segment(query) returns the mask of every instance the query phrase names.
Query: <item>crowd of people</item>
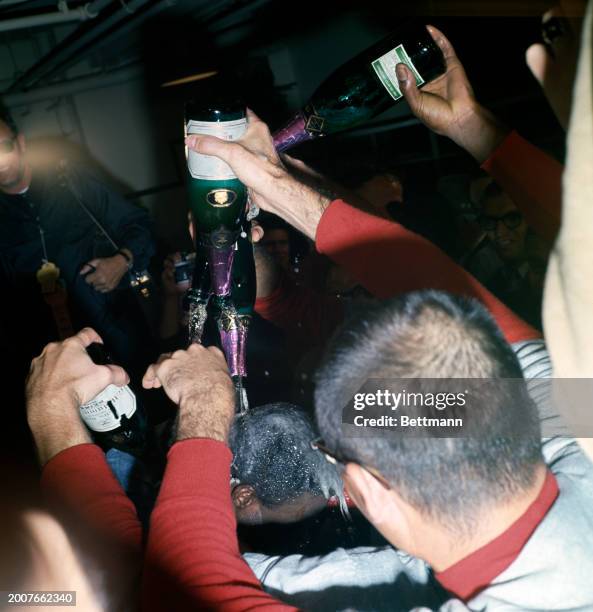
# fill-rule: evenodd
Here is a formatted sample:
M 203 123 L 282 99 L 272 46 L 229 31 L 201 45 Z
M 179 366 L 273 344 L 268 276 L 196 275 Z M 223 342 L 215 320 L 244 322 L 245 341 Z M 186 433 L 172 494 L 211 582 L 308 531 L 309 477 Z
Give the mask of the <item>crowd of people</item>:
M 44 176 L 28 166 L 24 138 L 7 112 L 0 119 L 0 264 L 12 298 L 5 303 L 3 342 L 25 360 L 37 349 L 26 382 L 25 415 L 41 473 L 39 498 L 15 494 L 0 520 L 0 582 L 9 591 L 75 591 L 82 610 L 439 610 L 593 611 L 593 421 L 588 410 L 591 394 L 591 283 L 593 108 L 593 5 L 590 1 L 582 26 L 558 12 L 546 16 L 565 24 L 542 46 L 529 49 L 527 60 L 567 133 L 567 168 L 520 136 L 478 102 L 455 50 L 443 32 L 427 26 L 446 59 L 446 73 L 420 90 L 406 65 L 396 65 L 397 80 L 413 114 L 430 130 L 447 137 L 472 156 L 481 171 L 466 183 L 472 207 L 463 224 L 465 240 L 439 241 L 439 230 L 422 218 L 395 172 L 381 169 L 354 188 L 337 185 L 298 160 L 277 154 L 267 124 L 249 110 L 246 135 L 234 143 L 194 134 L 184 142 L 189 149 L 224 160 L 247 187 L 262 216 L 251 226 L 256 266 L 257 296 L 248 349 L 250 410 L 237 416 L 235 391 L 222 350 L 206 343 L 187 346 L 186 277 L 175 277 L 187 254 L 171 253 L 162 264 L 160 321 L 151 327 L 128 285 L 140 280 L 154 251 L 148 216 L 90 176 L 63 166 Z M 434 423 L 423 434 L 408 435 L 400 428 L 360 433 L 347 415 L 354 395 L 378 379 L 426 390 L 463 390 L 465 400 L 451 411 L 463 424 L 462 432 L 437 433 L 443 406 L 421 405 L 414 418 Z M 150 417 L 151 457 L 137 457 L 99 446 L 81 419 L 79 409 L 109 385 L 122 386 L 136 378 L 138 397 L 159 398 L 159 409 Z M 116 364 L 95 365 L 85 349 L 96 341 L 109 347 Z M 12 464 L 2 478 L 13 491 L 21 474 Z M 561 96 L 553 79 L 574 79 L 574 89 L 564 86 Z M 66 293 L 69 309 L 55 296 Z

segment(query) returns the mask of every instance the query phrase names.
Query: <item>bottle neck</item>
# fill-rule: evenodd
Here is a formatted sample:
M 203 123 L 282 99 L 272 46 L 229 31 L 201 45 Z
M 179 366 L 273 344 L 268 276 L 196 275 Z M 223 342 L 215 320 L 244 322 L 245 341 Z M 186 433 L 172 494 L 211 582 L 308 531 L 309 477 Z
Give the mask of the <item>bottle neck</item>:
M 306 129 L 306 119 L 303 113 L 299 111 L 284 127 L 274 133 L 273 137 L 274 145 L 278 152 L 282 152 L 303 142 L 316 138 L 319 134 L 312 133 Z

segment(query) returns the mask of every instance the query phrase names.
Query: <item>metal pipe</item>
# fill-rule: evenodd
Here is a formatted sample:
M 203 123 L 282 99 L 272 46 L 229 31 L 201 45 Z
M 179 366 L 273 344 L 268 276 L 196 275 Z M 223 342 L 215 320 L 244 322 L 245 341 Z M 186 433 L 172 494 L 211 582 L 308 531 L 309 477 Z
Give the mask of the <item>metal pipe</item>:
M 29 2 L 31 0 L 0 0 L 0 9 L 4 8 L 4 7 L 13 5 L 22 4 L 26 2 Z
M 87 10 L 88 4 L 74 9 L 68 10 L 16 18 L 0 21 L 0 32 L 51 25 L 76 21 L 84 21 L 93 17 Z
M 29 88 L 38 81 L 56 70 L 56 65 L 60 66 L 65 61 L 74 56 L 80 57 L 80 49 L 89 44 L 96 44 L 105 33 L 117 27 L 136 15 L 130 15 L 130 11 L 135 11 L 152 0 L 130 0 L 123 9 L 119 3 L 107 7 L 96 20 L 84 23 L 74 32 L 61 42 L 16 80 L 4 93 L 13 92 Z
M 142 67 L 138 66 L 133 66 L 120 69 L 107 74 L 102 74 L 94 76 L 77 78 L 57 84 L 45 87 L 30 90 L 26 92 L 3 95 L 3 101 L 7 106 L 12 108 L 59 97 L 76 94 L 85 91 L 122 84 L 141 77 L 143 73 Z

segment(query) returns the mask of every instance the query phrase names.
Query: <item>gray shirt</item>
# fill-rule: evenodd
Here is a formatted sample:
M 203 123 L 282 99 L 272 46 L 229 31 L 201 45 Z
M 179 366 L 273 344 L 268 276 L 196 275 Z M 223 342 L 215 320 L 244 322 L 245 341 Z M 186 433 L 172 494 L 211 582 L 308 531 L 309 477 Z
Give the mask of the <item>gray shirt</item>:
M 458 612 L 509 611 L 523 612 L 578 611 L 593 611 L 593 466 L 568 431 L 550 400 L 551 364 L 543 341 L 527 341 L 513 345 L 539 410 L 545 437 L 542 442 L 544 459 L 557 480 L 560 494 L 517 558 L 478 595 L 466 603 L 450 598 L 436 581 L 429 566 L 425 562 L 389 547 L 373 548 L 339 549 L 325 556 L 308 558 L 297 555 L 277 557 L 248 553 L 245 558 L 267 591 L 282 600 L 309 610 L 369 610 Z

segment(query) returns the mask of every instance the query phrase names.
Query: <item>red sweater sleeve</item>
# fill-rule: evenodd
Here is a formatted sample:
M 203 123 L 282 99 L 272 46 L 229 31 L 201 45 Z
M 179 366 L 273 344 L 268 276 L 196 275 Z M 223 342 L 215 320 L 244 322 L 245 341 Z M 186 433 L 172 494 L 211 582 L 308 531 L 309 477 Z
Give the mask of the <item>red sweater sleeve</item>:
M 142 531 L 134 506 L 121 487 L 110 469 L 100 448 L 92 444 L 81 444 L 62 451 L 47 463 L 42 474 L 42 488 L 57 512 L 65 521 L 67 533 L 85 555 L 85 563 L 92 581 L 100 580 L 99 589 L 108 609 L 119 610 L 136 608 L 142 557 Z
M 528 224 L 540 236 L 551 244 L 554 242 L 561 223 L 562 183 L 563 165 L 525 140 L 516 131 L 511 133 L 482 166 L 500 185 L 510 196 L 525 216 Z
M 88 523 L 102 534 L 106 534 L 120 545 L 125 545 L 130 551 L 140 554 L 142 542 L 141 526 L 134 506 L 117 481 L 106 461 L 103 451 L 95 444 L 82 444 L 64 450 L 50 460 L 44 468 L 41 481 L 44 492 L 51 502 L 58 505 Z
M 271 612 L 294 610 L 265 593 L 256 577 L 240 555 L 236 533 L 236 522 L 230 496 L 230 465 L 233 457 L 228 447 L 217 441 L 206 439 L 190 439 L 175 444 L 169 452 L 167 467 L 156 506 L 152 513 L 143 581 L 143 610 L 158 612 L 165 610 L 212 610 L 239 611 L 265 608 Z
M 521 319 L 502 303 L 470 274 L 464 270 L 432 243 L 397 224 L 374 216 L 355 208 L 340 200 L 335 200 L 326 210 L 321 219 L 317 230 L 316 245 L 319 252 L 327 255 L 343 267 L 362 285 L 375 296 L 382 299 L 401 293 L 424 289 L 438 289 L 457 294 L 476 298 L 481 301 L 495 319 L 510 343 L 540 337 L 539 333 Z

